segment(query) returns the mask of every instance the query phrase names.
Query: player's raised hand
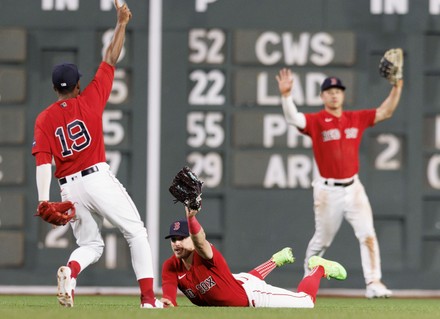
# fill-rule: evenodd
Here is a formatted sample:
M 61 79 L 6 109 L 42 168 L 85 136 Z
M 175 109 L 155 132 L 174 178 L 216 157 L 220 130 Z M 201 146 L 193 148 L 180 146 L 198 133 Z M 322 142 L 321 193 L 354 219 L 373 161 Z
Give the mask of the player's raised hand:
M 120 6 L 118 0 L 114 0 L 115 7 L 117 11 L 118 22 L 123 24 L 127 24 L 130 19 L 131 19 L 132 15 L 131 11 L 130 10 L 125 2 Z
M 278 76 L 277 74 L 276 79 L 278 82 L 279 90 L 281 94 L 281 95 L 286 96 L 290 95 L 293 85 L 293 78 L 291 70 L 286 68 L 284 68 L 280 70 Z
M 131 17 L 131 13 L 126 3 L 122 3 L 121 7 L 118 0 L 114 0 L 114 4 L 117 12 L 117 21 L 111 41 L 108 44 L 104 54 L 103 61 L 111 65 L 111 66 L 115 66 L 118 60 L 125 41 L 125 33 L 127 24 Z
M 191 217 L 196 216 L 199 211 L 200 210 L 197 210 L 191 209 L 186 206 L 185 207 L 186 215 L 187 217 Z

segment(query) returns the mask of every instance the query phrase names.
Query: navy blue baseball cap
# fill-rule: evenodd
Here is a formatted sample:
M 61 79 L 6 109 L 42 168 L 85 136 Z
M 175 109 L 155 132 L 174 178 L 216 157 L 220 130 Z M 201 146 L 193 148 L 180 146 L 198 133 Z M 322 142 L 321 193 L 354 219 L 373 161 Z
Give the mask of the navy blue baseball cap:
M 344 90 L 347 88 L 345 87 L 340 79 L 336 77 L 327 77 L 323 82 L 321 85 L 321 92 L 322 92 L 331 88 L 338 88 Z
M 76 65 L 71 63 L 61 63 L 53 67 L 52 76 L 52 81 L 54 86 L 59 89 L 67 88 L 76 85 L 82 75 L 79 71 Z
M 189 235 L 188 224 L 186 220 L 180 220 L 173 222 L 170 226 L 169 233 L 170 234 L 166 236 L 165 239 L 176 236 L 183 237 L 188 237 Z

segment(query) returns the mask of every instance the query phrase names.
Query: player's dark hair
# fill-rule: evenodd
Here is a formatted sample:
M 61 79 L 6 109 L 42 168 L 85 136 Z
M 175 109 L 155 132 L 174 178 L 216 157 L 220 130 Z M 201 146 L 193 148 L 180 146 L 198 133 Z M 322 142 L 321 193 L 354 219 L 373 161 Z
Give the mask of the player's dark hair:
M 63 88 L 59 88 L 55 86 L 54 87 L 54 88 L 59 94 L 64 95 L 71 93 L 75 88 L 77 84 Z

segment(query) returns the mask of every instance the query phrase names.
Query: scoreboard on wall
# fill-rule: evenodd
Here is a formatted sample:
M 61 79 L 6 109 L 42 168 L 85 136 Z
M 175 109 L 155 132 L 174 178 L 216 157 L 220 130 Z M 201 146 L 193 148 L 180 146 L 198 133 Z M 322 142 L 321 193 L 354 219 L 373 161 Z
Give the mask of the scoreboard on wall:
M 282 67 L 291 68 L 294 74 L 293 100 L 301 112 L 314 112 L 322 109 L 319 86 L 325 77 L 333 75 L 341 78 L 346 86 L 346 110 L 378 107 L 388 94 L 391 86 L 378 74 L 378 62 L 387 48 L 402 47 L 405 53 L 405 85 L 401 102 L 393 118 L 366 131 L 361 146 L 361 177 L 373 207 L 376 229 L 381 246 L 384 277 L 390 288 L 411 288 L 414 283 L 405 275 L 409 269 L 419 269 L 421 277 L 440 269 L 440 99 L 438 87 L 440 83 L 440 1 L 391 0 L 337 1 L 313 0 L 164 0 L 160 1 L 127 1 L 133 13 L 122 57 L 117 67 L 112 95 L 103 118 L 108 160 L 112 169 L 128 189 L 145 220 L 158 217 L 158 228 L 149 230 L 156 256 L 156 271 L 160 272 L 160 263 L 171 254 L 168 241 L 163 239 L 171 222 L 184 217 L 183 207 L 174 204 L 168 190 L 171 180 L 182 166 L 189 165 L 203 180 L 203 210 L 199 217 L 210 239 L 224 254 L 234 272 L 250 270 L 281 247 L 292 246 L 299 261 L 313 233 L 312 181 L 316 174 L 310 140 L 285 122 L 275 76 Z M 82 86 L 89 82 L 101 58 L 102 49 L 110 39 L 115 22 L 112 1 L 43 0 L 20 6 L 18 1 L 6 3 L 0 14 L 0 96 L 0 239 L 0 248 L 3 258 L 0 262 L 0 284 L 28 283 L 30 274 L 41 275 L 34 284 L 45 284 L 53 274 L 46 272 L 64 262 L 75 245 L 69 228 L 52 229 L 31 217 L 37 199 L 33 159 L 30 153 L 34 118 L 53 98 L 50 79 L 51 65 L 62 60 L 70 60 L 78 64 L 83 74 Z M 103 231 L 107 247 L 100 261 L 85 274 L 80 283 L 87 285 L 105 285 L 105 277 L 112 273 L 113 285 L 132 285 L 133 278 L 127 246 L 122 236 L 108 224 Z M 343 283 L 344 287 L 363 287 L 358 244 L 351 229 L 345 222 L 328 254 L 342 261 L 354 275 Z M 147 126 L 152 106 L 149 102 L 151 80 L 160 82 L 158 132 Z M 160 47 L 154 48 L 151 39 L 152 4 L 161 7 Z M 301 273 L 302 262 L 273 273 L 270 282 L 281 285 L 292 280 L 292 268 Z M 158 161 L 159 182 L 155 188 L 147 187 L 151 173 L 147 168 L 151 161 Z M 161 60 L 160 73 L 151 77 L 149 59 L 158 49 Z M 148 142 L 153 134 L 161 142 L 158 152 L 149 152 Z M 158 211 L 149 210 L 149 201 L 158 199 Z M 438 282 L 426 279 L 426 288 L 438 286 Z M 53 181 L 52 197 L 57 199 L 57 184 Z M 25 17 L 22 22 L 14 21 L 12 13 Z
M 194 7 L 182 2 L 165 2 L 163 19 L 163 139 L 173 139 L 174 145 L 163 147 L 162 160 L 163 167 L 176 167 L 162 173 L 169 181 L 182 163 L 187 163 L 205 180 L 203 224 L 211 240 L 221 247 L 234 270 L 248 270 L 285 243 L 293 246 L 300 260 L 314 231 L 311 186 L 316 173 L 309 139 L 287 125 L 283 117 L 275 75 L 283 67 L 291 68 L 294 73 L 293 99 L 301 112 L 314 112 L 321 109 L 319 86 L 325 77 L 332 75 L 342 78 L 346 86 L 346 109 L 376 108 L 388 95 L 391 86 L 378 75 L 378 63 L 385 50 L 394 47 L 402 47 L 405 52 L 405 87 L 400 105 L 392 120 L 380 124 L 365 133 L 361 149 L 361 177 L 370 197 L 376 218 L 376 228 L 381 245 L 384 273 L 399 273 L 409 267 L 424 267 L 432 271 L 438 267 L 440 226 L 438 146 L 438 99 L 437 90 L 439 70 L 438 56 L 440 3 L 436 1 L 417 2 L 413 1 L 217 1 L 194 1 Z M 340 258 L 354 271 L 360 271 L 359 248 L 351 228 L 345 223 L 329 253 Z M 163 230 L 175 218 L 183 216 L 179 209 L 169 204 L 166 194 L 162 199 L 161 223 Z M 274 275 L 281 283 L 289 278 L 291 272 L 287 271 Z M 346 285 L 363 286 L 362 275 Z M 243 255 L 257 247 L 260 254 Z M 169 246 L 164 242 L 160 253 Z

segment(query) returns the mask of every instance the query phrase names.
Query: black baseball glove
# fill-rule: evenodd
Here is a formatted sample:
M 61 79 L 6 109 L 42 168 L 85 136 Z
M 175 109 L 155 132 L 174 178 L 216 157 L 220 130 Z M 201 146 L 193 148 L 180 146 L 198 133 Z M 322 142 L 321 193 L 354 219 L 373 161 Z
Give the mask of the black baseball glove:
M 390 49 L 386 51 L 384 55 L 381 59 L 379 65 L 379 72 L 381 76 L 385 78 L 394 86 L 397 82 L 397 81 L 403 78 L 403 63 L 404 61 L 403 50 L 399 48 L 393 48 L 395 49 Z
M 175 176 L 169 189 L 170 193 L 175 197 L 174 203 L 181 202 L 186 206 L 191 209 L 196 210 L 200 210 L 202 201 L 201 197 L 201 193 L 203 182 L 200 181 L 196 175 L 192 172 L 190 168 L 185 166 Z

